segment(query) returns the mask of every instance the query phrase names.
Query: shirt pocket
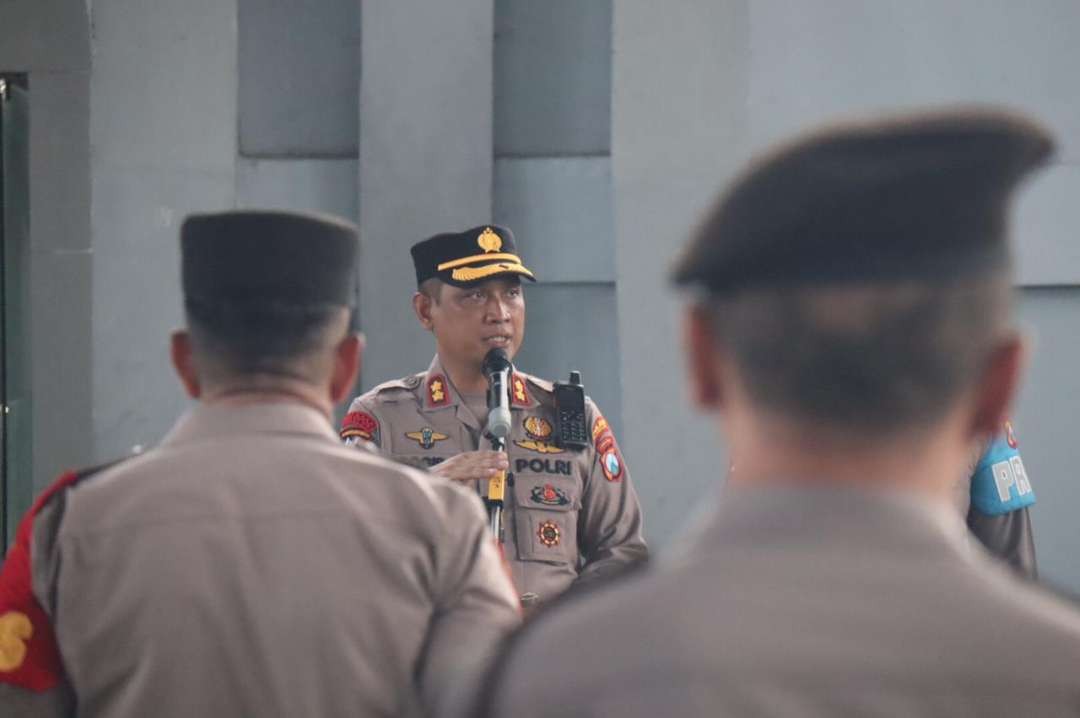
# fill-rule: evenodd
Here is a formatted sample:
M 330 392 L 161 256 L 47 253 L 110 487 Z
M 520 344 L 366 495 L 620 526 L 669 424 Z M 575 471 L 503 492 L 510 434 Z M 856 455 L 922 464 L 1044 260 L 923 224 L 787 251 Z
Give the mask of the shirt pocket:
M 575 483 L 541 476 L 516 475 L 514 487 L 515 509 L 515 539 L 518 560 L 576 564 L 578 560 L 577 519 L 580 506 L 580 498 Z

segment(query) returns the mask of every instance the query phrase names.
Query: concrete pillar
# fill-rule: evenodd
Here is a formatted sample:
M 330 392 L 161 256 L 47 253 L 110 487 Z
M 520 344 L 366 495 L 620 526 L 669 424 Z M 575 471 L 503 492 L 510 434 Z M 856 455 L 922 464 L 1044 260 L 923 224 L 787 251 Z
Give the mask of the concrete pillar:
M 368 341 L 362 380 L 364 388 L 426 367 L 434 351 L 433 341 L 417 326 L 409 301 L 416 284 L 408 246 L 435 232 L 459 229 L 490 221 L 493 165 L 492 114 L 493 0 L 462 0 L 452 3 L 433 3 L 420 0 L 374 0 L 361 4 L 361 52 L 359 168 L 359 212 L 362 246 L 361 293 L 361 322 Z

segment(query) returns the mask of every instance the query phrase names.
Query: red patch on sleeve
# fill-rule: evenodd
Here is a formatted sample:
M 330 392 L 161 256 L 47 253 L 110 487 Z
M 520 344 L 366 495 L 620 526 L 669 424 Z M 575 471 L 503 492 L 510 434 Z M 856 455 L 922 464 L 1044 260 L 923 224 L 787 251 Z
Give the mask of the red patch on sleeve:
M 79 480 L 83 474 L 71 472 L 64 475 L 39 496 L 18 527 L 15 542 L 9 551 L 0 574 L 0 682 L 37 692 L 49 690 L 59 683 L 64 673 L 55 636 L 47 615 L 33 594 L 31 566 L 31 540 L 34 517 L 55 494 Z
M 625 472 L 624 461 L 613 433 L 608 423 L 601 414 L 597 416 L 592 428 L 592 433 L 595 448 L 600 466 L 605 477 L 610 482 L 619 482 Z
M 343 440 L 355 437 L 378 443 L 379 439 L 379 422 L 371 414 L 361 411 L 355 411 L 345 414 L 340 435 Z

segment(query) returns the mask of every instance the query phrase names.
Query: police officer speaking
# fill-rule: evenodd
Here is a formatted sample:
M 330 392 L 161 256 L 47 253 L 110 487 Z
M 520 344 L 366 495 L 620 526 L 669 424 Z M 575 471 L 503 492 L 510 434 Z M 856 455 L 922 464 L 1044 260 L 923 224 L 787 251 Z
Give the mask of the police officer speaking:
M 189 217 L 182 227 L 182 281 L 188 328 L 172 335 L 172 358 L 185 389 L 200 403 L 180 420 L 158 448 L 110 467 L 66 475 L 44 494 L 25 518 L 0 575 L 0 715 L 64 715 L 73 703 L 81 716 L 266 716 L 405 715 L 447 707 L 464 690 L 498 638 L 518 622 L 520 607 L 488 536 L 480 507 L 466 490 L 369 453 L 341 447 L 331 424 L 332 405 L 345 399 L 357 375 L 362 339 L 349 330 L 356 275 L 357 239 L 353 226 L 327 218 L 274 212 L 231 212 Z
M 572 385 L 561 387 L 510 367 L 507 386 L 511 425 L 505 453 L 490 450 L 486 434 L 488 380 L 483 373 L 484 358 L 499 349 L 512 359 L 524 340 L 525 302 L 521 279 L 536 280 L 518 255 L 511 230 L 495 225 L 483 225 L 463 232 L 438 234 L 411 247 L 418 288 L 412 299 L 417 320 L 435 336 L 437 353 L 426 371 L 381 384 L 352 402 L 340 433 L 346 442 L 374 442 L 387 454 L 456 481 L 465 482 L 486 496 L 489 480 L 507 470 L 511 480 L 506 488 L 505 553 L 524 606 L 535 605 L 554 597 L 574 584 L 615 572 L 646 557 L 640 506 L 628 470 L 611 428 L 593 402 Z

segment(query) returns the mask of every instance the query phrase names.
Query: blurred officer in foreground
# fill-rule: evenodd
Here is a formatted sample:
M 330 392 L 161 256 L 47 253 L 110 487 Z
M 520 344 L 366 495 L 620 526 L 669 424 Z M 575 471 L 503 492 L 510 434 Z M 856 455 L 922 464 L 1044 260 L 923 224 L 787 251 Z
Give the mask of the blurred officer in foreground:
M 0 715 L 61 715 L 74 707 L 80 716 L 398 716 L 449 703 L 500 635 L 519 620 L 517 602 L 486 530 L 479 501 L 459 487 L 369 454 L 340 446 L 331 424 L 332 406 L 346 397 L 356 377 L 363 340 L 349 330 L 358 243 L 353 226 L 312 216 L 265 212 L 232 212 L 189 217 L 181 229 L 183 289 L 188 328 L 172 334 L 172 360 L 188 395 L 199 400 L 156 449 L 110 467 L 66 475 L 41 496 L 23 522 L 0 575 Z
M 513 481 L 506 489 L 504 530 L 505 554 L 524 607 L 532 608 L 566 590 L 619 572 L 646 557 L 639 502 L 611 427 L 580 385 L 560 387 L 512 368 L 508 379 L 510 430 L 506 453 L 489 451 L 486 357 L 496 349 L 512 360 L 525 338 L 525 298 L 521 280 L 534 278 L 517 253 L 511 231 L 493 224 L 460 232 L 436 235 L 411 247 L 418 287 L 412 302 L 419 323 L 435 336 L 437 354 L 426 371 L 382 384 L 352 402 L 340 433 L 346 442 L 374 442 L 386 454 L 466 485 L 486 496 L 489 479 L 498 471 L 509 470 Z
M 876 122 L 826 131 L 781 148 L 752 165 L 710 213 L 676 269 L 676 281 L 701 292 L 685 319 L 694 398 L 717 413 L 738 462 L 713 515 L 687 546 L 652 569 L 538 617 L 512 642 L 482 700 L 489 716 L 864 716 L 1075 716 L 1080 703 L 1080 614 L 1071 605 L 1018 578 L 971 539 L 952 502 L 952 487 L 967 465 L 973 444 L 999 431 L 1019 378 L 1023 345 L 1011 321 L 1007 212 L 1014 189 L 1052 150 L 1047 134 L 1023 119 L 983 110 Z

